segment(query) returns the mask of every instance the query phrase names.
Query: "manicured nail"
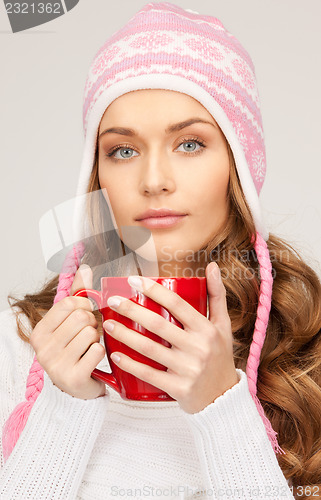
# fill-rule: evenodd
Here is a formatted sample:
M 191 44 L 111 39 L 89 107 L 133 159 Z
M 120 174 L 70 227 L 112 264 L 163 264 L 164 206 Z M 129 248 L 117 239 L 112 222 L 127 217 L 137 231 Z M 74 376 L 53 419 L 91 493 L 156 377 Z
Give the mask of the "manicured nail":
M 78 269 L 78 270 L 82 272 L 86 272 L 91 271 L 90 265 L 89 267 L 87 264 L 81 264 Z
M 105 321 L 103 324 L 104 329 L 109 332 L 113 331 L 114 327 L 114 323 L 110 321 Z
M 110 308 L 117 308 L 124 299 L 120 297 L 116 296 L 112 296 L 107 299 L 107 303 Z
M 221 272 L 219 267 L 217 263 L 215 261 L 215 267 L 213 269 L 211 274 L 219 280 L 221 281 Z
M 113 353 L 112 353 L 110 357 L 111 357 L 111 358 L 115 363 L 119 363 L 120 359 L 120 358 L 117 354 Z
M 137 276 L 131 276 L 128 278 L 128 282 L 131 286 L 140 291 L 143 291 L 143 284 L 141 278 Z

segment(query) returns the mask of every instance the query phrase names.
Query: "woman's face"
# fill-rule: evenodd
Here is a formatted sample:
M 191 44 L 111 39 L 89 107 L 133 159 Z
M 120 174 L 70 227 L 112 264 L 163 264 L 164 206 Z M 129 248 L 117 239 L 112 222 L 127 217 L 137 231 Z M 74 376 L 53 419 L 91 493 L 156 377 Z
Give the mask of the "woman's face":
M 156 89 L 131 91 L 121 96 L 111 103 L 104 113 L 99 127 L 98 160 L 100 186 L 108 192 L 107 200 L 115 226 L 121 235 L 121 226 L 147 227 L 153 238 L 159 266 L 159 276 L 188 276 L 194 273 L 183 272 L 188 266 L 198 276 L 203 275 L 197 269 L 197 262 L 190 257 L 203 247 L 217 233 L 227 217 L 228 209 L 227 197 L 229 177 L 229 159 L 226 141 L 223 134 L 210 114 L 197 100 L 180 92 Z M 140 215 L 149 209 L 161 209 L 170 209 L 186 215 L 176 218 L 174 224 L 164 227 L 152 227 L 148 221 L 138 220 Z M 207 123 L 196 122 L 204 119 Z

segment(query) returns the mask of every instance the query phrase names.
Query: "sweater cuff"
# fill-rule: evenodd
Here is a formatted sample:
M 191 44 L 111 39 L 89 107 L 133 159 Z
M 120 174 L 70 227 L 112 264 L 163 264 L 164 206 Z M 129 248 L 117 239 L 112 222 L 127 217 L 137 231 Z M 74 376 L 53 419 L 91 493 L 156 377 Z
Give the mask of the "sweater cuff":
M 248 386 L 246 373 L 240 369 L 236 369 L 237 374 L 238 378 L 238 382 L 218 397 L 210 404 L 200 411 L 192 414 L 186 414 L 195 419 L 193 420 L 198 420 L 201 418 L 207 418 L 214 408 L 223 416 L 230 415 L 231 405 L 243 403 L 248 404 L 250 400 L 255 404 L 249 391 Z M 193 418 L 189 419 L 192 421 Z
M 55 409 L 55 413 L 69 411 L 73 409 L 81 410 L 86 408 L 86 411 L 90 411 L 95 408 L 95 411 L 104 414 L 109 400 L 109 393 L 106 387 L 106 391 L 105 396 L 101 396 L 93 399 L 82 399 L 72 396 L 58 388 L 52 381 L 47 373 L 44 370 L 44 383 L 43 388 L 37 399 L 46 401 L 46 404 Z
M 292 495 L 269 440 L 264 424 L 250 393 L 248 386 L 246 373 L 240 369 L 236 369 L 240 378 L 239 382 L 220 396 L 212 403 L 199 412 L 192 414 L 183 412 L 193 434 L 207 484 L 219 488 L 221 492 L 226 492 L 232 488 L 241 488 L 244 494 L 244 498 L 266 498 L 273 493 L 273 498 L 283 499 L 287 498 L 293 499 Z
M 222 395 L 215 399 L 215 401 L 207 406 L 202 410 L 196 413 L 190 414 L 184 412 L 186 420 L 201 434 L 210 432 L 215 441 L 222 440 L 227 444 L 235 445 L 239 442 L 240 432 L 245 436 L 247 432 L 251 433 L 265 431 L 265 427 L 250 393 L 248 386 L 246 373 L 240 369 L 236 369 L 239 378 L 239 382 L 229 389 Z

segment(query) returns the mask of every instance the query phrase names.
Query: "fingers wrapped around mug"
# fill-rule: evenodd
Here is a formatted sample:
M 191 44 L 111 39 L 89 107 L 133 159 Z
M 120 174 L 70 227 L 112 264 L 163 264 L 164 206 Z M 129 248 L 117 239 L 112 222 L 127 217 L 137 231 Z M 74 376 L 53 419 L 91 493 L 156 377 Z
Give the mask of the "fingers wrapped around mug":
M 239 381 L 233 358 L 233 339 L 230 319 L 227 312 L 225 288 L 218 272 L 214 269 L 211 274 L 207 271 L 207 280 L 210 281 L 209 292 L 210 315 L 209 320 L 175 292 L 151 279 L 135 276 L 128 279 L 129 284 L 145 295 L 165 308 L 183 325 L 183 329 L 151 310 L 121 296 L 113 296 L 108 299 L 108 306 L 119 314 L 130 319 L 170 343 L 170 348 L 137 332 L 114 320 L 105 321 L 103 326 L 109 335 L 136 351 L 166 367 L 167 371 L 157 369 L 144 363 L 140 363 L 121 351 L 113 352 L 110 357 L 121 369 L 164 391 L 177 401 L 183 410 L 189 413 L 199 412 Z

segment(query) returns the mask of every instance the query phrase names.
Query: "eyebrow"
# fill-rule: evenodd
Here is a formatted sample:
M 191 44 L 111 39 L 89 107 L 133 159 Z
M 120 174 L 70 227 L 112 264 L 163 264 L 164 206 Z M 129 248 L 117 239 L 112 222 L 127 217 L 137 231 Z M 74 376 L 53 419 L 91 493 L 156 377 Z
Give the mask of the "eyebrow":
M 168 134 L 181 130 L 195 123 L 202 123 L 211 125 L 215 128 L 218 128 L 214 123 L 198 118 L 191 118 L 181 122 L 171 125 L 165 129 L 165 133 Z M 110 133 L 116 133 L 121 135 L 132 136 L 138 135 L 133 129 L 121 127 L 112 127 L 105 130 L 99 135 L 99 139 L 104 135 Z

